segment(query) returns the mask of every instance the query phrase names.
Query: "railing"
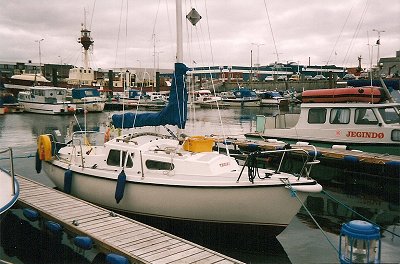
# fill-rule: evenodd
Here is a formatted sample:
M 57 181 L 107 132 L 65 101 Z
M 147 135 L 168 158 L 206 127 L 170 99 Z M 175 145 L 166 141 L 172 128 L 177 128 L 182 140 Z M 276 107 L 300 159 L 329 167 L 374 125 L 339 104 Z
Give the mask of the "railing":
M 313 165 L 320 162 L 316 159 L 316 155 L 310 156 L 309 152 L 304 149 L 294 148 L 290 149 L 275 150 L 265 151 L 256 151 L 248 154 L 244 163 L 241 171 L 237 180 L 238 183 L 246 166 L 249 168 L 249 180 L 253 183 L 255 177 L 258 173 L 257 169 L 259 168 L 254 166 L 257 165 L 253 162 L 257 157 L 264 156 L 270 154 L 277 154 L 282 153 L 279 163 L 278 167 L 274 173 L 279 174 L 281 171 L 282 165 L 287 153 L 292 152 L 302 152 L 307 157 L 298 175 L 298 179 L 302 176 L 309 177 L 310 172 Z M 316 149 L 314 147 L 314 153 L 317 153 Z
M 10 161 L 10 174 L 12 178 L 12 191 L 14 196 L 15 194 L 15 178 L 14 169 L 13 156 L 13 152 L 11 147 L 9 147 L 9 148 L 1 150 L 0 149 L 0 154 L 7 153 L 5 152 L 10 152 L 10 157 L 9 155 Z

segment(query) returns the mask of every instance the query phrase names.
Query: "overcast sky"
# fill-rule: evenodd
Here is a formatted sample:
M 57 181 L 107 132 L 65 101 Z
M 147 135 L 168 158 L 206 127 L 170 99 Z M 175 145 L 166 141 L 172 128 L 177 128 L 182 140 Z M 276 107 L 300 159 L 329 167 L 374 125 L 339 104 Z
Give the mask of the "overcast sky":
M 400 0 L 218 0 L 183 0 L 183 18 L 194 6 L 202 18 L 195 28 L 188 22 L 183 22 L 184 34 L 184 62 L 189 66 L 230 65 L 251 65 L 251 56 L 254 64 L 258 62 L 262 65 L 267 65 L 276 61 L 283 62 L 292 61 L 307 65 L 310 57 L 311 65 L 332 64 L 349 67 L 358 65 L 357 56 L 362 56 L 363 67 L 369 67 L 372 53 L 373 63 L 376 64 L 378 32 L 372 29 L 382 30 L 379 51 L 381 57 L 395 57 L 396 50 L 400 50 Z M 77 43 L 86 8 L 86 23 L 91 32 L 94 42 L 90 63 L 93 68 L 142 67 L 152 68 L 154 63 L 161 68 L 172 68 L 175 58 L 175 0 L 120 0 L 116 1 L 98 0 L 73 0 L 63 1 L 41 0 L 1 0 L 0 17 L 0 61 L 39 62 L 39 49 L 38 40 L 45 39 L 40 42 L 42 63 L 64 63 L 82 66 L 82 58 L 81 45 Z M 154 57 L 154 46 L 157 53 Z

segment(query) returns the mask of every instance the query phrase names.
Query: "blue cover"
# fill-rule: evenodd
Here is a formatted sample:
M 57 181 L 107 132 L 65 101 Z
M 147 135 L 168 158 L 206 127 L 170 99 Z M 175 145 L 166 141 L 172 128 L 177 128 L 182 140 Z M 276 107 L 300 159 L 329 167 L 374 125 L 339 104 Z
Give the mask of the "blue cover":
M 112 119 L 113 125 L 117 128 L 128 128 L 148 126 L 175 125 L 184 130 L 187 117 L 187 101 L 188 99 L 187 90 L 184 83 L 184 76 L 189 69 L 182 63 L 175 63 L 175 71 L 171 86 L 168 105 L 158 113 L 141 113 L 137 114 L 131 112 L 123 114 L 113 114 Z
M 72 91 L 72 98 L 75 99 L 81 99 L 85 97 L 98 97 L 100 96 L 100 92 L 95 88 L 73 88 Z

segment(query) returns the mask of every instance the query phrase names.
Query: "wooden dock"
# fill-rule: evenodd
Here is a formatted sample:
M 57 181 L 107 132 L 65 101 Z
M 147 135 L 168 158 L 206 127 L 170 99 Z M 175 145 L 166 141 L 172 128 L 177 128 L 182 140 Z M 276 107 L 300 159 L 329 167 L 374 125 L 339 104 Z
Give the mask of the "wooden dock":
M 41 184 L 21 176 L 16 176 L 20 186 L 20 195 L 17 204 L 23 208 L 31 208 L 38 211 L 41 218 L 59 223 L 63 228 L 64 232 L 78 236 L 87 236 L 92 239 L 98 250 L 106 254 L 111 253 L 118 254 L 127 258 L 132 263 L 216 263 L 220 264 L 231 263 L 243 263 L 239 261 L 165 232 L 126 217 L 120 215 Z

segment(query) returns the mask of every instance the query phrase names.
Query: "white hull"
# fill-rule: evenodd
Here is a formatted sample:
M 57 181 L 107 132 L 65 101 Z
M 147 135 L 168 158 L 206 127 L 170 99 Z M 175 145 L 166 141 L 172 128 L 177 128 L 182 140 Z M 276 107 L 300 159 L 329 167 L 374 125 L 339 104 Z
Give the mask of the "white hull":
M 103 111 L 105 106 L 105 102 L 99 101 L 87 101 L 89 102 L 81 103 L 73 103 L 75 104 L 77 109 L 83 109 L 84 111 L 91 112 L 101 112 Z
M 24 102 L 23 101 L 19 103 L 24 110 L 24 112 L 38 113 L 41 114 L 59 115 L 66 114 L 71 114 L 74 112 L 69 111 L 70 105 L 66 104 L 67 103 L 53 104 L 46 104 L 40 103 Z
M 260 105 L 261 104 L 259 99 L 244 100 L 236 99 L 222 99 L 223 102 L 227 104 L 231 107 L 259 107 Z
M 17 200 L 19 195 L 19 186 L 16 180 L 15 179 L 14 186 L 14 192 L 13 189 L 13 184 L 12 177 L 9 173 L 2 169 L 0 169 L 0 217 L 2 217 L 5 212 L 12 207 Z
M 142 180 L 140 175 L 128 176 L 123 199 L 117 204 L 114 198 L 116 187 L 117 172 L 113 173 L 114 179 L 84 175 L 79 172 L 93 173 L 93 169 L 79 169 L 73 175 L 71 194 L 88 201 L 117 210 L 137 214 L 176 219 L 209 222 L 276 226 L 287 226 L 301 207 L 300 203 L 293 197 L 288 189 L 284 187 L 282 183 L 277 182 L 276 186 L 265 185 L 256 187 L 250 183 L 244 186 L 233 179 L 231 186 L 204 186 L 170 185 L 153 183 Z M 57 161 L 53 161 L 54 165 L 46 162 L 43 167 L 46 173 L 59 189 L 63 189 L 66 166 Z M 299 198 L 304 202 L 308 194 L 303 192 L 297 192 Z M 284 211 L 281 206 L 285 205 Z M 253 203 L 248 201 L 258 201 Z M 61 164 L 64 168 L 59 167 Z

